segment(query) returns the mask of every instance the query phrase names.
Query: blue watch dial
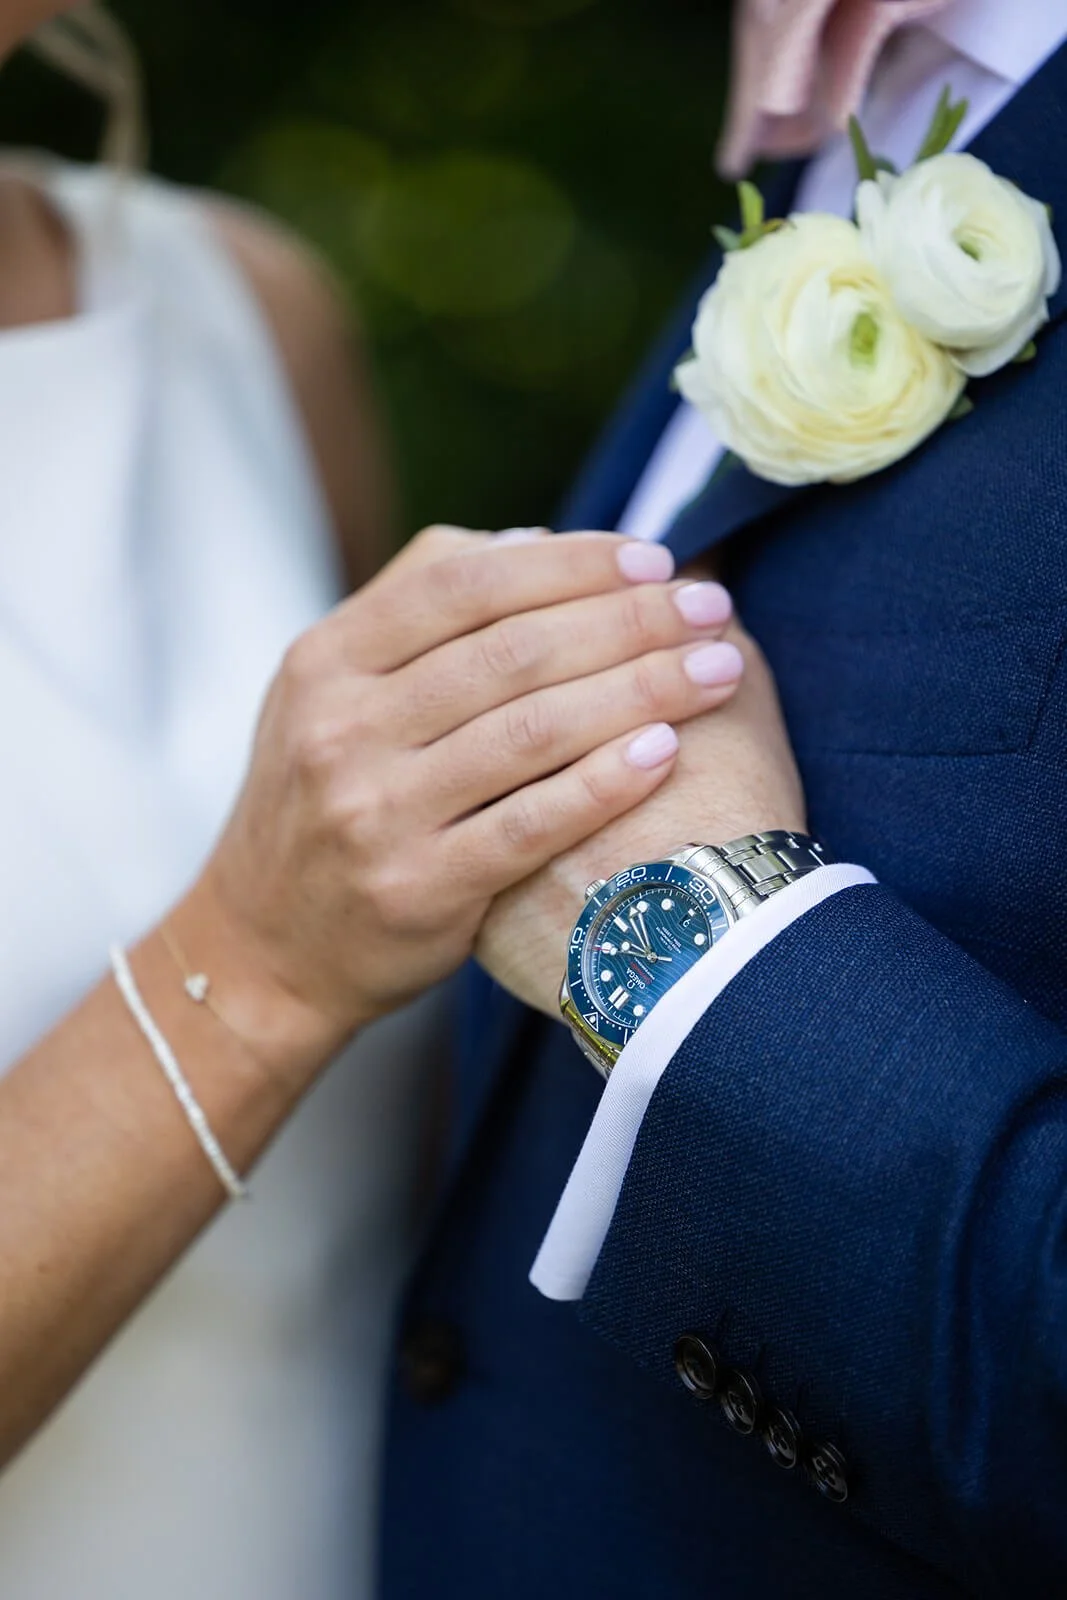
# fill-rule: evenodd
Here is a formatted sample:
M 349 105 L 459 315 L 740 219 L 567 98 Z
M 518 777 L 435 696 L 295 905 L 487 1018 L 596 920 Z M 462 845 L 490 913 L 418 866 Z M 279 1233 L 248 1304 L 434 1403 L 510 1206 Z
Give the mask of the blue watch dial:
M 726 930 L 730 921 L 711 884 L 697 874 L 667 861 L 626 869 L 590 899 L 572 938 L 568 975 L 571 997 L 588 1026 L 604 1038 L 622 1047 L 656 1003 Z

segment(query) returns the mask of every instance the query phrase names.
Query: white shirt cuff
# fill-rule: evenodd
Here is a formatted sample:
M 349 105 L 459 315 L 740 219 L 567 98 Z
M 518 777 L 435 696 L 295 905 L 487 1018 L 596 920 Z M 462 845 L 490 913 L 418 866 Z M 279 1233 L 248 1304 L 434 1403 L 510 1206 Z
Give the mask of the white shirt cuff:
M 646 1110 L 662 1075 L 688 1035 L 733 978 L 781 932 L 828 897 L 847 888 L 876 881 L 865 868 L 847 864 L 831 864 L 815 870 L 773 896 L 758 911 L 738 922 L 663 996 L 623 1050 L 612 1071 L 587 1136 L 530 1273 L 530 1282 L 548 1299 L 573 1301 L 582 1297 L 607 1234 Z

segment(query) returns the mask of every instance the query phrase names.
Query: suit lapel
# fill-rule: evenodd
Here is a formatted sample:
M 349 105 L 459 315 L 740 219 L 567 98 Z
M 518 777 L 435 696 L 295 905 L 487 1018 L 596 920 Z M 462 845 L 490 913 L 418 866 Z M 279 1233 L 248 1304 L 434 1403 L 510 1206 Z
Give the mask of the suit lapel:
M 666 538 L 679 567 L 714 548 L 733 534 L 783 507 L 798 495 L 810 490 L 773 484 L 754 476 L 739 461 L 710 483 L 677 517 Z

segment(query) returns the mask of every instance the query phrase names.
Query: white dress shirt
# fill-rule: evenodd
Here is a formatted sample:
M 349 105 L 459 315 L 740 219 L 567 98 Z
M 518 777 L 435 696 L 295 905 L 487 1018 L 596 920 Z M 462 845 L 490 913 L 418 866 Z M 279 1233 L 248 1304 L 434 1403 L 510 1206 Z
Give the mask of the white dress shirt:
M 875 881 L 862 867 L 839 865 L 822 868 L 772 898 L 758 913 L 732 928 L 658 1003 L 620 1055 L 531 1273 L 531 1281 L 546 1297 L 562 1300 L 581 1298 L 607 1233 L 645 1112 L 660 1078 L 685 1038 L 732 978 L 782 930 L 829 895 L 853 885 Z M 871 148 L 903 168 L 913 162 L 945 84 L 970 107 L 953 145 L 965 147 L 1067 38 L 1067 0 L 959 0 L 934 18 L 904 29 L 891 41 L 876 71 L 861 114 Z M 679 512 L 704 486 L 724 451 L 701 415 L 683 400 L 665 430 L 620 522 L 620 531 L 647 541 L 662 538 Z M 806 168 L 794 210 L 851 215 L 857 181 L 853 154 L 847 135 L 834 138 Z

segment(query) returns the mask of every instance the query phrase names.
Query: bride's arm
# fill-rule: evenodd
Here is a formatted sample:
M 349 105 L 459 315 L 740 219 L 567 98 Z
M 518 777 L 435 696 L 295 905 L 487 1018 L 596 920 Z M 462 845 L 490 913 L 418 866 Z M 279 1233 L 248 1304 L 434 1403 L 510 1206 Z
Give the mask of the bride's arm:
M 40 1424 L 113 1334 L 221 1205 L 226 1196 L 115 986 L 108 978 L 0 1081 L 0 1462 L 7 1460 Z M 156 931 L 130 953 L 130 964 L 146 1004 L 167 1038 L 224 1151 L 237 1170 L 247 1171 L 315 1074 L 314 1056 L 294 1051 L 288 1070 L 273 1070 L 207 1010 L 187 998 L 173 961 Z M 207 893 L 198 892 L 179 910 L 184 939 L 191 949 L 217 947 L 221 929 Z
M 492 897 L 650 795 L 672 768 L 673 737 L 662 725 L 726 701 L 734 686 L 701 687 L 684 669 L 699 636 L 716 638 L 722 626 L 694 628 L 681 616 L 674 584 L 634 581 L 625 564 L 657 559 L 619 540 L 591 535 L 507 545 L 443 530 L 424 537 L 295 645 L 268 695 L 243 795 L 200 881 L 166 921 L 186 959 L 212 979 L 211 997 L 226 1020 L 191 999 L 158 929 L 130 954 L 134 978 L 232 1166 L 245 1172 L 336 1049 L 359 1028 L 454 969 L 467 956 Z M 135 1020 L 109 978 L 0 1081 L 0 1461 L 24 1441 L 220 1205 L 224 1194 Z

